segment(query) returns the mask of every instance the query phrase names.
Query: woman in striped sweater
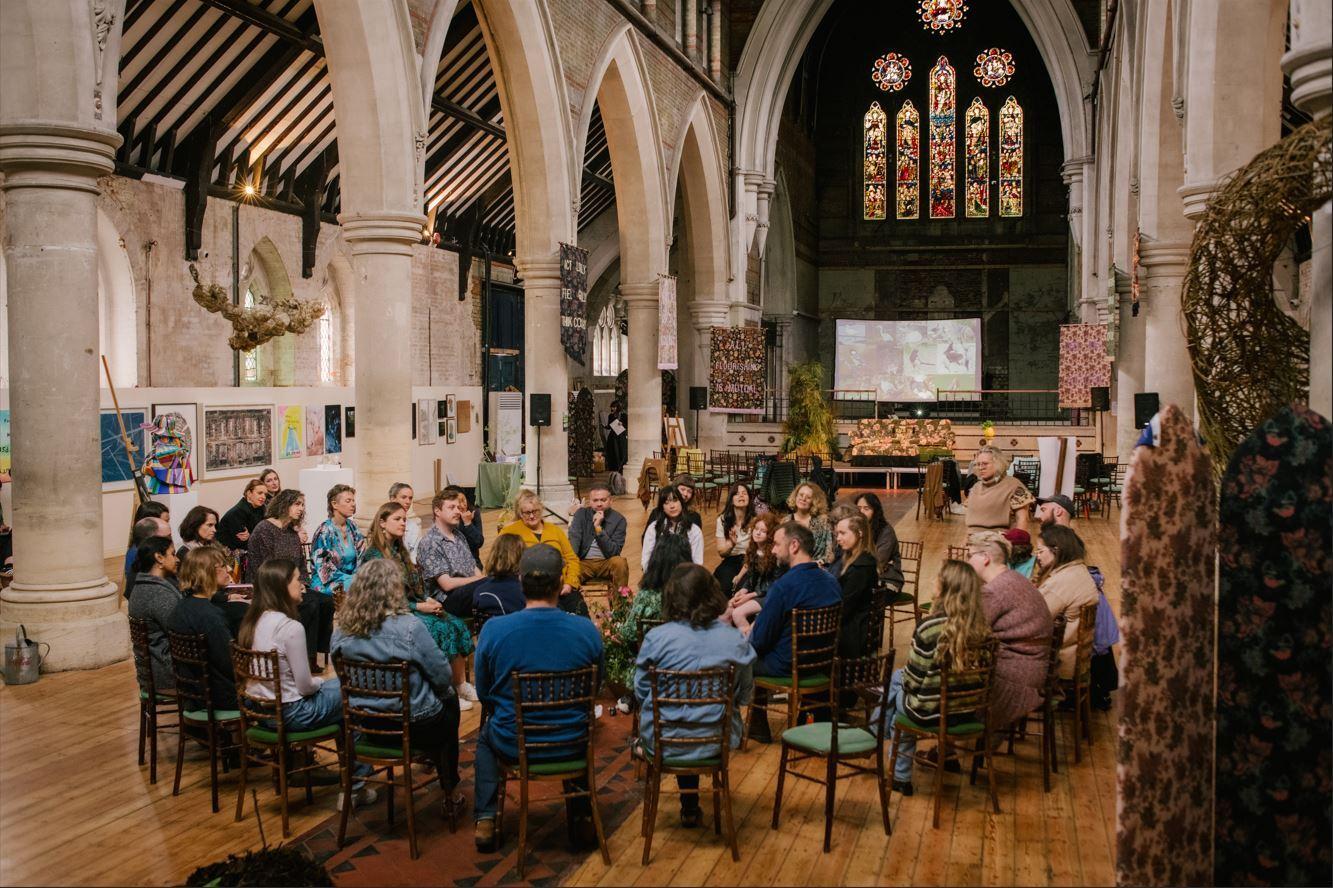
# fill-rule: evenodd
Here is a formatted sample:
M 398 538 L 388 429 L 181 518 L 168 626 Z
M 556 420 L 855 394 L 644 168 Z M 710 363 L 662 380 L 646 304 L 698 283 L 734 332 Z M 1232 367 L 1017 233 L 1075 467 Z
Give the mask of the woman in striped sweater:
M 982 584 L 974 570 L 965 562 L 948 559 L 941 568 L 931 615 L 919 624 L 912 639 L 912 647 L 906 667 L 894 671 L 885 699 L 885 739 L 892 739 L 891 731 L 896 719 L 905 719 L 922 728 L 939 726 L 941 671 L 949 662 L 961 661 L 968 649 L 984 645 L 992 635 L 982 607 Z M 911 732 L 903 732 L 893 779 L 893 791 L 908 795 L 914 793 L 911 781 L 916 738 Z M 950 711 L 950 722 L 954 724 L 974 720 L 973 713 Z M 951 692 L 971 690 L 970 686 L 951 686 Z

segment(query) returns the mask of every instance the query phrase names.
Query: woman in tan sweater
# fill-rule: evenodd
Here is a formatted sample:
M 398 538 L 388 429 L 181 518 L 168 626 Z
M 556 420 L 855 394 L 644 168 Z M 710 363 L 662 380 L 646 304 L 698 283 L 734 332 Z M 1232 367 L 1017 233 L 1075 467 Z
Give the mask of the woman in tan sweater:
M 1003 531 L 1013 527 L 1027 531 L 1029 509 L 1034 500 L 1032 495 L 1018 479 L 1006 474 L 1011 459 L 999 448 L 985 446 L 978 451 L 972 463 L 973 470 L 978 480 L 972 487 L 967 497 L 965 520 L 968 534 L 988 530 Z
M 1042 570 L 1042 578 L 1038 588 L 1053 616 L 1063 613 L 1067 620 L 1063 644 L 1060 651 L 1059 677 L 1063 679 L 1073 679 L 1076 655 L 1076 643 L 1081 608 L 1088 604 L 1096 604 L 1099 599 L 1097 587 L 1084 562 L 1085 547 L 1078 535 L 1068 527 L 1053 525 L 1041 530 L 1040 543 L 1034 551 Z

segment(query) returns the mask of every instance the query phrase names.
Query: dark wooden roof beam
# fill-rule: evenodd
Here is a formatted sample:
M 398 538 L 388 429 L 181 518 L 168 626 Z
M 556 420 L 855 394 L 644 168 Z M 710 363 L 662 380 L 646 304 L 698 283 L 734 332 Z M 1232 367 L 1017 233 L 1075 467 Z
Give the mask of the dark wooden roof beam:
M 447 116 L 451 117 L 498 138 L 506 140 L 506 133 L 503 127 L 481 117 L 471 110 L 438 96 L 432 97 L 432 109 Z
M 261 7 L 255 6 L 245 0 L 201 0 L 199 1 L 234 16 L 252 25 L 319 55 L 324 55 L 324 49 L 321 38 L 315 34 L 308 34 L 297 25 Z

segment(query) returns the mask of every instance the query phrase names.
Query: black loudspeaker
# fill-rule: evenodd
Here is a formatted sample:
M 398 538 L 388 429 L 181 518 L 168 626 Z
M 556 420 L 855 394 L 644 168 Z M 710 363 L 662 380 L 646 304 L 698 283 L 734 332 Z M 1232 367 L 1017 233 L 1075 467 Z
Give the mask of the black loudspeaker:
M 532 393 L 530 397 L 529 424 L 535 427 L 547 427 L 551 426 L 552 402 L 552 396 L 548 393 Z
M 1136 393 L 1134 397 L 1135 413 L 1135 427 L 1140 429 L 1146 427 L 1154 416 L 1159 410 L 1159 397 L 1156 392 Z
M 1091 395 L 1091 409 L 1095 411 L 1100 411 L 1104 412 L 1110 410 L 1110 391 L 1109 387 L 1093 387 L 1090 389 Z
M 689 409 L 694 410 L 707 410 L 708 406 L 707 387 L 693 386 L 689 388 Z

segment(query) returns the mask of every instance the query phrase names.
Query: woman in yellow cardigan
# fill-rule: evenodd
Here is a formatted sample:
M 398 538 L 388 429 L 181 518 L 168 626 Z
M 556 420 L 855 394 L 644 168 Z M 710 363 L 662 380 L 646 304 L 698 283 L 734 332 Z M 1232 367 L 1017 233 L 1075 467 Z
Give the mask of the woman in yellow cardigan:
M 580 563 L 564 529 L 557 524 L 546 523 L 543 519 L 545 510 L 539 496 L 530 490 L 524 489 L 517 496 L 515 506 L 519 518 L 504 527 L 500 533 L 514 535 L 522 539 L 526 547 L 544 543 L 553 547 L 561 554 L 563 561 L 563 586 L 560 594 L 559 605 L 561 609 L 571 613 L 587 616 L 587 607 L 578 588 L 580 580 Z

